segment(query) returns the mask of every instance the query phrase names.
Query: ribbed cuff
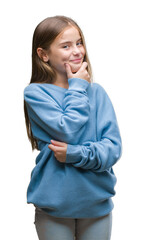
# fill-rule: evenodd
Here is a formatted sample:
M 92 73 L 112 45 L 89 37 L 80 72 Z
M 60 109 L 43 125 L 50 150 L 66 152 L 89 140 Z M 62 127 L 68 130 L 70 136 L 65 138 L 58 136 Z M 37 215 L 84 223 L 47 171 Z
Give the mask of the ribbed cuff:
M 89 82 L 83 79 L 77 78 L 72 78 L 68 79 L 69 86 L 68 90 L 76 90 L 80 91 L 87 90 L 88 86 L 89 86 Z
M 66 163 L 75 163 L 79 162 L 79 160 L 81 156 L 81 146 L 79 145 L 74 145 L 68 144 L 67 146 L 66 159 Z

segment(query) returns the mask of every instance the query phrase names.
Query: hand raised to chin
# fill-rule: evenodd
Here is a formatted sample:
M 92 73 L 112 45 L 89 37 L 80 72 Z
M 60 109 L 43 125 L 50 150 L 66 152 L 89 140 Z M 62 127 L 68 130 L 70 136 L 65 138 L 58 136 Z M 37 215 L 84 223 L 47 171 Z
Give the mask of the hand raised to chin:
M 77 72 L 76 73 L 72 73 L 70 65 L 67 63 L 65 65 L 67 75 L 68 79 L 71 78 L 79 78 L 89 81 L 87 82 L 91 82 L 89 74 L 86 68 L 87 68 L 88 65 L 87 62 L 83 62 L 81 66 Z

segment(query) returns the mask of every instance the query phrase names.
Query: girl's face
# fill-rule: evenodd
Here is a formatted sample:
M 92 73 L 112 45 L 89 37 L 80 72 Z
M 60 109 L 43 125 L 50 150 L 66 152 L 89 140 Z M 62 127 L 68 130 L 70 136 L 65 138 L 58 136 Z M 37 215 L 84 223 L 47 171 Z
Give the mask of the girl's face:
M 81 66 L 84 59 L 85 53 L 85 49 L 82 43 L 82 40 L 79 32 L 78 29 L 72 26 L 70 26 L 64 29 L 57 37 L 51 45 L 48 52 L 48 59 L 51 66 L 53 66 L 56 72 L 57 73 L 62 75 L 62 74 L 66 75 L 65 65 L 63 64 L 67 63 L 70 65 L 72 72 L 77 72 Z

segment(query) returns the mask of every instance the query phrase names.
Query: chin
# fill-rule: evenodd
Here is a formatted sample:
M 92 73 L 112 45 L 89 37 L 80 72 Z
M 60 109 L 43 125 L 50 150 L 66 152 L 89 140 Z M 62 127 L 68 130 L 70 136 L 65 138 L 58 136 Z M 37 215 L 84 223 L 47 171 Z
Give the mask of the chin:
M 81 65 L 82 64 L 79 64 L 75 65 L 70 65 L 72 72 L 73 73 L 75 73 L 80 69 Z

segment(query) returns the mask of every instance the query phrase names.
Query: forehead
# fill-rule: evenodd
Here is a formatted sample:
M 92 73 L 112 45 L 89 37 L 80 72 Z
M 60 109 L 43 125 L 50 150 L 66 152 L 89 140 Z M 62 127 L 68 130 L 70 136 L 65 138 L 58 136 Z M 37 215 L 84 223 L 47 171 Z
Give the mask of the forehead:
M 77 39 L 81 38 L 80 32 L 79 31 L 76 27 L 70 26 L 66 28 L 57 36 L 57 39 L 56 37 L 55 41 L 60 42 L 64 41 L 68 41 L 79 40 Z

